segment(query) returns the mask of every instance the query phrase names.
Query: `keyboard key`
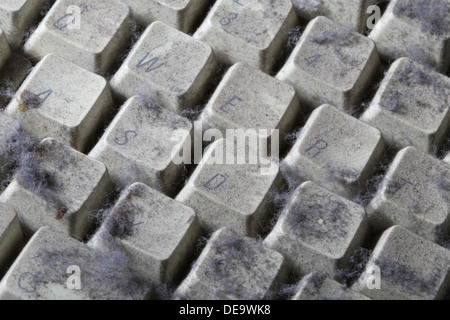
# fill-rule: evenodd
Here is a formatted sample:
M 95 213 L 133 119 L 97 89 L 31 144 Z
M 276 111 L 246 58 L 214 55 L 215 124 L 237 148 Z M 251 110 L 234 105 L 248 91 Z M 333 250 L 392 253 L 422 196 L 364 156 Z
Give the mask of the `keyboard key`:
M 423 152 L 431 152 L 440 147 L 447 137 L 450 129 L 450 79 L 438 73 L 424 68 L 419 64 L 414 62 L 407 58 L 402 58 L 393 63 L 370 106 L 362 116 L 361 120 L 377 128 L 381 131 L 386 142 L 392 146 L 401 149 L 412 145 Z
M 330 19 L 343 25 L 346 25 L 361 33 L 365 31 L 367 26 L 367 20 L 370 16 L 367 12 L 369 6 L 376 4 L 377 0 L 327 0 L 323 1 L 311 0 L 292 0 L 293 4 L 300 16 L 309 20 L 311 20 L 318 16 L 325 16 Z
M 184 170 L 184 163 L 176 164 L 175 156 L 185 149 L 191 150 L 191 144 L 192 124 L 186 119 L 167 109 L 162 107 L 151 101 L 147 101 L 140 97 L 136 96 L 129 99 L 123 106 L 98 143 L 89 154 L 89 156 L 100 161 L 106 165 L 112 180 L 118 186 L 123 188 L 137 181 L 143 182 L 167 194 L 171 194 Z M 172 140 L 172 136 L 175 130 L 185 131 L 180 142 Z M 189 159 L 185 159 L 185 163 L 191 160 L 189 155 Z
M 2 0 L 0 4 L 0 28 L 2 28 L 6 34 L 8 41 L 13 48 L 18 48 L 21 44 L 26 34 L 27 30 L 35 20 L 39 16 L 43 6 L 49 1 L 47 0 Z
M 297 25 L 298 20 L 294 9 L 290 0 L 271 1 L 267 0 L 217 0 L 203 23 L 194 35 L 194 38 L 199 39 L 209 44 L 213 48 L 214 53 L 222 64 L 231 65 L 240 61 L 246 62 L 266 72 L 271 71 L 287 39 L 289 30 Z
M 119 251 L 113 251 L 105 253 L 97 252 L 80 242 L 48 227 L 43 227 L 35 233 L 0 283 L 0 300 L 98 300 L 132 300 L 148 298 L 152 291 L 152 287 L 150 283 L 141 278 L 128 266 L 126 257 Z
M 0 69 L 1 69 L 8 59 L 11 53 L 10 47 L 9 46 L 4 32 L 0 28 Z
M 286 63 L 278 73 L 277 78 L 292 85 L 296 90 L 301 102 L 310 108 L 314 108 L 327 103 L 343 109 L 349 109 L 353 107 L 358 107 L 367 88 L 379 65 L 379 59 L 375 45 L 370 39 L 324 17 L 318 17 L 310 22 Z
M 210 2 L 206 0 L 149 0 L 132 0 L 128 1 L 133 17 L 141 24 L 146 26 L 155 21 L 161 21 L 168 25 L 186 33 L 189 33 L 196 22 L 199 15 L 207 9 L 206 7 Z
M 383 230 L 393 225 L 400 225 L 412 231 L 429 240 L 437 240 L 450 230 L 450 165 L 444 162 L 423 153 L 412 147 L 407 147 L 398 153 L 387 173 L 381 186 L 366 210 L 373 226 L 379 230 Z
M 419 62 L 431 65 L 443 72 L 447 70 L 450 65 L 450 14 L 450 0 L 436 0 L 432 1 L 424 0 L 392 0 L 385 13 L 370 34 L 369 37 L 375 41 L 378 50 L 381 56 L 388 61 L 402 57 L 408 57 Z
M 121 188 L 128 186 L 134 182 L 140 181 L 169 195 L 173 193 L 185 168 L 183 164 L 191 161 L 189 153 L 183 156 L 189 156 L 184 163 L 177 164 L 175 157 L 180 154 L 183 149 L 191 150 L 191 138 L 193 127 L 191 123 L 186 119 L 169 110 L 136 96 L 129 99 L 123 106 L 98 143 L 89 154 L 89 156 L 100 161 L 106 165 L 110 174 L 112 181 Z M 173 132 L 177 130 L 184 133 L 179 141 L 172 141 Z
M 20 120 L 22 128 L 25 132 L 35 136 L 39 139 L 50 137 L 54 138 L 71 146 L 80 151 L 84 151 L 89 143 L 89 139 L 94 135 L 102 120 L 102 114 L 106 113 L 112 106 L 112 99 L 108 85 L 105 79 L 81 68 L 55 55 L 48 55 L 36 66 L 17 92 L 15 96 L 5 110 L 6 114 L 16 117 Z M 58 77 L 53 76 L 58 73 Z
M 189 258 L 195 250 L 197 240 L 200 235 L 200 230 L 194 210 L 140 183 L 135 183 L 125 190 L 102 225 L 100 229 L 90 241 L 90 245 L 97 249 L 102 249 L 109 242 L 111 237 L 118 239 L 120 246 L 130 262 L 138 272 L 151 278 L 157 283 L 173 283 L 179 279 L 180 273 L 189 262 Z
M 238 145 L 235 147 L 233 143 L 226 139 L 222 139 L 214 142 L 204 154 L 202 160 L 190 178 L 188 182 L 177 196 L 177 200 L 194 209 L 196 213 L 202 228 L 209 232 L 225 227 L 231 228 L 242 235 L 254 236 L 260 231 L 262 223 L 270 211 L 269 197 L 271 192 L 278 186 L 280 176 L 277 164 L 265 159 L 257 159 L 256 164 L 251 164 L 249 157 L 254 154 L 256 149 L 251 148 L 244 164 L 239 164 L 236 153 L 244 148 Z M 230 162 L 227 158 L 227 154 L 235 156 Z M 267 167 L 265 161 L 267 160 Z
M 0 275 L 5 271 L 8 264 L 20 247 L 22 243 L 23 238 L 22 231 L 18 217 L 14 210 L 9 206 L 0 203 Z
M 221 228 L 213 234 L 189 274 L 176 290 L 175 297 L 191 300 L 223 300 L 227 299 L 242 300 L 259 300 L 269 297 L 279 282 L 283 280 L 286 275 L 286 271 L 282 255 L 264 246 L 251 238 L 241 237 L 228 228 Z
M 449 277 L 450 255 L 448 250 L 430 241 L 424 239 L 398 226 L 394 226 L 385 231 L 379 240 L 361 276 L 355 283 L 352 288 L 372 299 L 389 300 L 399 299 L 404 300 L 414 299 L 415 300 L 442 299 L 449 287 Z M 379 289 L 372 286 L 377 284 L 377 277 L 379 277 Z
M 300 106 L 294 88 L 272 77 L 245 63 L 238 63 L 229 69 L 225 76 L 206 106 L 201 118 L 205 125 L 220 130 L 225 137 L 227 129 L 242 129 L 267 130 L 276 129 L 280 130 L 280 136 L 284 137 L 294 126 L 300 111 Z M 262 138 L 272 138 L 271 131 L 265 131 L 258 135 Z M 270 146 L 270 139 L 266 144 Z
M 299 181 L 313 181 L 333 192 L 345 197 L 352 198 L 364 191 L 367 179 L 372 175 L 374 168 L 384 152 L 384 144 L 380 132 L 376 129 L 348 115 L 329 105 L 323 105 L 313 111 L 295 144 L 284 161 L 287 174 L 293 179 Z
M 102 163 L 89 158 L 73 149 L 48 137 L 40 143 L 34 153 L 24 155 L 28 160 L 25 166 L 20 168 L 14 179 L 0 196 L 0 202 L 9 204 L 17 213 L 21 222 L 23 230 L 26 235 L 31 235 L 43 226 L 49 226 L 62 231 L 76 238 L 83 238 L 93 225 L 94 221 L 91 215 L 103 206 L 106 196 L 111 189 L 109 178 L 106 168 Z
M 346 266 L 354 250 L 361 245 L 367 233 L 367 223 L 364 208 L 324 189 L 311 182 L 306 182 L 296 189 L 292 198 L 284 209 L 276 225 L 264 241 L 265 245 L 279 252 L 284 255 L 294 271 L 304 274 L 315 271 L 332 275 L 336 271 Z
M 201 99 L 212 76 L 216 70 L 216 63 L 211 48 L 206 44 L 158 21 L 151 24 L 146 30 L 110 82 L 111 87 L 119 95 L 125 98 L 129 98 L 135 95 L 143 95 L 158 101 L 164 106 L 178 111 L 183 109 L 197 106 Z
M 90 71 L 102 74 L 106 73 L 117 55 L 126 46 L 131 34 L 130 10 L 124 1 L 118 0 L 112 0 L 107 2 L 100 0 L 58 0 L 25 44 L 24 49 L 25 53 L 37 62 L 51 52 Z
M 310 273 L 301 280 L 299 284 L 296 292 L 292 299 L 293 300 L 370 300 L 369 298 L 357 292 L 345 287 L 341 284 L 325 276 L 318 273 Z

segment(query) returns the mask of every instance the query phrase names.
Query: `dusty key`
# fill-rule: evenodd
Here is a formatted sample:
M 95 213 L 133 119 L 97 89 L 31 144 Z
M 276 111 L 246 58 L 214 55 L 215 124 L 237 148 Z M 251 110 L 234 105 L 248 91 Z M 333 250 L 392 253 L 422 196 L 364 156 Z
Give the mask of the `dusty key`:
M 254 236 L 260 231 L 262 223 L 270 212 L 269 200 L 272 192 L 279 182 L 279 172 L 278 165 L 268 159 L 256 158 L 253 165 L 252 157 L 257 155 L 257 149 L 250 146 L 250 150 L 241 163 L 237 153 L 245 150 L 245 145 L 238 144 L 234 145 L 230 140 L 220 139 L 211 144 L 203 156 L 202 160 L 190 178 L 188 182 L 175 199 L 194 209 L 201 225 L 208 233 L 223 227 L 230 227 L 240 234 Z
M 303 278 L 299 283 L 295 294 L 292 298 L 292 300 L 370 300 L 369 298 L 357 292 L 347 288 L 341 284 L 330 278 L 318 273 L 310 273 Z
M 315 271 L 332 275 L 336 271 L 344 267 L 355 249 L 361 245 L 367 233 L 367 223 L 364 208 L 354 203 L 332 193 L 311 182 L 306 182 L 296 189 L 289 203 L 284 209 L 274 228 L 264 240 L 265 245 L 283 254 L 294 270 L 302 275 Z
M 106 1 L 99 0 L 58 0 L 35 31 L 27 41 L 24 46 L 25 53 L 37 62 L 51 52 L 90 71 L 102 74 L 106 73 L 119 52 L 125 47 L 131 34 L 130 11 L 124 0 L 117 0 Z
M 361 276 L 351 288 L 372 299 L 387 300 L 399 299 L 404 300 L 416 300 L 443 299 L 450 285 L 449 271 L 450 261 L 450 255 L 448 250 L 430 241 L 426 240 L 399 226 L 394 226 L 385 231 L 379 240 Z
M 102 120 L 103 116 L 112 105 L 112 97 L 107 83 L 105 79 L 52 54 L 45 57 L 33 70 L 16 93 L 15 97 L 11 101 L 4 112 L 20 120 L 22 128 L 25 132 L 33 135 L 39 139 L 50 137 L 54 138 L 71 146 L 80 151 L 84 151 L 90 139 L 95 133 Z M 60 74 L 56 78 L 54 74 Z
M 212 235 L 200 256 L 193 266 L 190 272 L 180 285 L 175 292 L 175 297 L 191 300 L 220 300 L 224 299 L 245 300 L 259 300 L 270 297 L 274 290 L 287 274 L 282 255 L 268 248 L 253 239 L 239 236 L 229 228 L 221 228 Z
M 2 28 L 6 34 L 8 41 L 13 48 L 18 48 L 21 44 L 26 35 L 27 30 L 35 20 L 39 16 L 43 6 L 49 1 L 47 0 L 2 0 L 0 4 L 0 28 Z
M 322 105 L 312 113 L 295 144 L 285 159 L 286 173 L 298 181 L 313 181 L 334 192 L 345 197 L 353 197 L 365 189 L 366 181 L 372 174 L 374 168 L 383 154 L 384 148 L 384 142 L 378 129 L 372 127 L 329 105 Z
M 285 64 L 277 74 L 277 78 L 292 85 L 296 90 L 301 102 L 310 108 L 315 108 L 326 103 L 331 104 L 343 109 L 359 106 L 363 95 L 379 65 L 379 57 L 374 43 L 366 37 L 325 17 L 317 17 L 309 23 L 302 36 Z
M 450 78 L 436 72 L 427 69 L 407 58 L 401 58 L 392 64 L 375 97 L 369 107 L 362 116 L 361 120 L 377 128 L 381 131 L 386 142 L 392 146 L 401 149 L 412 145 L 423 152 L 431 152 L 439 148 L 443 142 L 447 139 L 450 128 Z
M 152 285 L 150 281 L 141 277 L 129 266 L 127 258 L 119 251 L 99 252 L 92 249 L 86 245 L 64 234 L 49 227 L 43 227 L 35 233 L 0 283 L 0 300 L 126 300 L 135 300 L 149 298 L 152 292 Z
M 7 265 L 10 261 L 10 260 L 20 247 L 22 243 L 23 238 L 22 231 L 19 220 L 16 213 L 13 208 L 7 205 L 0 203 L 0 273 L 6 270 Z
M 118 186 L 123 188 L 135 182 L 139 181 L 170 195 L 174 190 L 184 169 L 184 164 L 190 162 L 190 156 L 182 163 L 178 163 L 175 159 L 184 149 L 191 150 L 191 138 L 193 127 L 191 123 L 186 119 L 169 110 L 158 105 L 152 101 L 146 101 L 140 97 L 132 97 L 123 106 L 98 143 L 88 155 L 104 163 L 107 167 L 113 182 Z M 175 131 L 180 132 L 174 140 L 173 136 Z
M 207 5 L 211 3 L 206 0 L 129 0 L 128 2 L 133 16 L 141 25 L 148 25 L 155 21 L 161 21 L 177 29 L 186 33 L 190 32 L 193 26 L 197 21 L 199 15 L 207 9 Z
M 103 206 L 106 196 L 111 189 L 110 182 L 106 167 L 101 163 L 86 156 L 69 147 L 49 138 L 40 143 L 34 152 L 24 154 L 23 165 L 16 174 L 14 179 L 0 196 L 0 202 L 11 205 L 19 216 L 24 233 L 30 235 L 37 231 L 40 227 L 49 226 L 62 231 L 76 238 L 83 238 L 93 225 L 94 221 L 91 215 Z
M 310 20 L 318 16 L 324 16 L 343 25 L 346 25 L 361 33 L 365 31 L 367 26 L 367 21 L 372 11 L 368 10 L 370 6 L 376 4 L 377 0 L 326 0 L 322 1 L 314 0 L 292 0 L 293 4 L 300 16 Z
M 195 107 L 200 101 L 217 67 L 212 50 L 208 45 L 158 21 L 150 25 L 135 45 L 125 61 L 109 83 L 116 93 L 124 98 L 129 98 L 135 95 L 144 95 L 158 101 L 164 106 L 178 111 L 186 108 Z
M 11 51 L 4 32 L 0 28 L 0 69 L 1 69 L 8 59 L 11 53 Z
M 437 0 L 433 1 L 423 0 L 392 0 L 385 13 L 370 34 L 369 37 L 375 41 L 378 50 L 381 56 L 388 61 L 402 57 L 407 57 L 425 64 L 431 65 L 443 72 L 447 70 L 450 65 L 450 0 Z
M 114 238 L 120 243 L 120 247 L 136 270 L 143 275 L 147 276 L 157 283 L 175 283 L 184 270 L 183 266 L 189 263 L 189 259 L 194 251 L 200 232 L 200 228 L 194 210 L 156 191 L 141 183 L 135 183 L 124 191 L 119 199 L 95 236 L 90 240 L 89 245 L 100 250 L 108 247 Z
M 262 139 L 267 139 L 269 146 L 273 128 L 279 130 L 277 140 L 280 141 L 293 127 L 300 111 L 300 105 L 294 89 L 290 86 L 262 72 L 256 68 L 245 63 L 237 63 L 229 69 L 203 111 L 201 119 L 207 127 L 219 129 L 225 137 L 227 129 L 254 129 Z
M 288 37 L 288 31 L 298 23 L 297 16 L 290 0 L 273 1 L 267 0 L 217 0 L 203 23 L 193 36 L 207 43 L 213 48 L 215 54 L 221 63 L 231 65 L 240 61 L 246 62 L 266 72 L 271 71 Z
M 437 240 L 446 235 L 450 229 L 450 165 L 444 162 L 423 153 L 412 147 L 408 147 L 398 152 L 383 181 L 372 201 L 366 208 L 371 224 L 379 230 L 383 230 L 393 225 L 400 225 L 412 231 L 429 240 Z

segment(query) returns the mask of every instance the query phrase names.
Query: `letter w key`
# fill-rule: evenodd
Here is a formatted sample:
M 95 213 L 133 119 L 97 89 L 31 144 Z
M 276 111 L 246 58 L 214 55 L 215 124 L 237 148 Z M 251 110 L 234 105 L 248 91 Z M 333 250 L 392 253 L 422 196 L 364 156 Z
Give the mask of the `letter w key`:
M 150 53 L 147 53 L 142 60 L 140 60 L 136 67 L 139 69 L 139 68 L 147 66 L 146 70 L 144 71 L 148 73 L 159 68 L 166 65 L 167 63 L 168 62 L 164 62 L 159 64 L 157 63 L 161 60 L 158 57 L 150 58 Z

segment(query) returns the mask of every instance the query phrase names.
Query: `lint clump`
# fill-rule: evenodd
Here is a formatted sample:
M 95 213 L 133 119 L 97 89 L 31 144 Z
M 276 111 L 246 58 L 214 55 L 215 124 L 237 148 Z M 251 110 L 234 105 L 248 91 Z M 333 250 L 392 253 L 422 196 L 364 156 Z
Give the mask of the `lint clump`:
M 450 32 L 450 3 L 445 0 L 409 0 L 401 3 L 394 8 L 394 13 L 404 15 L 411 19 L 419 21 L 421 31 L 430 33 L 436 36 L 447 36 Z
M 31 135 L 25 133 L 21 130 L 19 121 L 9 118 L 9 122 L 4 129 L 3 135 L 0 135 L 0 157 L 2 164 L 0 170 L 3 171 L 3 188 L 14 177 L 19 184 L 32 191 L 53 202 L 58 202 L 51 189 L 54 183 L 50 174 L 39 165 L 39 160 L 43 152 L 39 146 L 39 141 Z

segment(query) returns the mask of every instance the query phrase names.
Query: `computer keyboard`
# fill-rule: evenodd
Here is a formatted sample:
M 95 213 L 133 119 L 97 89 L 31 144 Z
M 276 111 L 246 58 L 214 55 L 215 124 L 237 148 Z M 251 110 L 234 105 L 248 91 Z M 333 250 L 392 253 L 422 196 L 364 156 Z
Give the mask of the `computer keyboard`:
M 215 0 L 0 0 L 0 299 L 17 299 L 296 300 L 449 299 L 450 291 L 450 0 Z

